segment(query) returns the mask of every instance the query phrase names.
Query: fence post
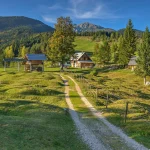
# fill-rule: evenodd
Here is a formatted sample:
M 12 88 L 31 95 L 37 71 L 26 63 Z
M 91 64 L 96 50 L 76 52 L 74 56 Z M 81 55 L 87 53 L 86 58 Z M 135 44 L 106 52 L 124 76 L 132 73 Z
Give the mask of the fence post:
M 108 107 L 108 102 L 109 98 L 108 91 L 107 89 L 107 93 L 106 102 L 106 110 Z
M 126 124 L 127 118 L 128 110 L 128 106 L 129 102 L 126 102 L 126 106 L 125 113 L 125 118 L 124 119 L 126 120 L 124 120 Z

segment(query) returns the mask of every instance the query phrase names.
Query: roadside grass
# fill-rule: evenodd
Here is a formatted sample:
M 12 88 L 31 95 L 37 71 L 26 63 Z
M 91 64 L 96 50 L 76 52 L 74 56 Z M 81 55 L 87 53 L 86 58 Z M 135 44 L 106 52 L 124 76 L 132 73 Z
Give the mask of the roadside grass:
M 15 150 L 19 149 L 26 150 L 33 150 L 31 149 L 40 150 L 67 150 L 74 149 L 72 150 L 83 149 L 83 150 L 87 147 L 82 142 L 79 137 L 76 133 L 76 129 L 72 120 L 69 115 L 65 115 L 64 108 L 67 107 L 64 96 L 64 87 L 61 80 L 59 76 L 52 72 L 45 72 L 41 73 L 37 72 L 28 73 L 9 70 L 10 71 L 5 72 L 1 72 L 0 77 L 0 140 L 0 149 L 3 150 L 7 149 L 10 150 Z
M 94 116 L 81 99 L 79 95 L 76 90 L 74 82 L 67 77 L 65 75 L 65 78 L 67 78 L 69 82 L 69 89 L 70 89 L 69 93 L 71 101 L 75 109 L 80 117 L 80 121 L 86 125 L 96 136 L 108 149 L 111 147 L 111 149 L 116 149 L 125 148 L 126 150 L 130 150 L 130 148 L 123 142 L 121 142 L 120 138 L 112 133 L 112 132 L 103 122 L 99 120 Z
M 85 73 L 85 75 L 83 71 L 83 73 L 88 80 L 90 84 L 99 88 L 98 93 L 98 103 L 93 95 L 95 95 L 95 93 L 96 89 L 85 88 L 88 84 L 84 82 L 78 80 L 78 84 L 82 87 L 81 88 L 85 95 L 88 99 L 98 110 L 102 111 L 104 116 L 111 122 L 116 125 L 120 127 L 132 138 L 136 140 L 140 143 L 141 143 L 147 147 L 150 148 L 150 91 L 149 86 L 144 86 L 143 84 L 143 80 L 142 78 L 137 76 L 130 70 L 127 69 L 113 70 L 112 71 L 99 69 L 99 75 L 95 76 L 90 75 L 90 71 Z M 125 112 L 126 102 L 129 102 L 129 109 L 127 117 L 127 123 L 124 122 L 124 118 Z M 107 92 L 109 96 L 108 107 L 106 110 L 106 102 Z M 148 78 L 148 82 L 150 80 L 149 76 Z

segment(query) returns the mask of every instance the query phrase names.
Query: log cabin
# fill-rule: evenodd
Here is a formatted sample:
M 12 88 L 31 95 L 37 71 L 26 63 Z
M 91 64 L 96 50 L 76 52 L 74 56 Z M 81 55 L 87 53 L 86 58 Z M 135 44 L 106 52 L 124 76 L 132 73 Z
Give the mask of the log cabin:
M 23 64 L 25 67 L 25 71 L 44 71 L 44 62 L 46 59 L 46 58 L 45 54 L 26 54 L 25 57 L 25 62 L 24 60 Z
M 71 57 L 71 67 L 80 68 L 91 68 L 95 65 L 94 64 L 89 55 L 85 52 L 81 52 L 79 53 L 75 53 L 73 57 Z

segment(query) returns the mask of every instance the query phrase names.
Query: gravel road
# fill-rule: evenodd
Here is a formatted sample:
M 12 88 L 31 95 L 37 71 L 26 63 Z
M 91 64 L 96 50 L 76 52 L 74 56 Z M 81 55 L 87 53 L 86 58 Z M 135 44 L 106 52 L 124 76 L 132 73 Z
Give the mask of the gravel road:
M 80 131 L 81 135 L 84 134 L 83 138 L 86 138 L 87 136 L 88 142 L 89 143 L 93 143 L 97 144 L 91 149 L 100 150 L 98 149 L 104 150 L 109 148 L 104 145 L 106 145 L 110 142 L 109 141 L 105 140 L 106 141 L 99 140 L 96 135 L 99 130 L 100 134 L 103 134 L 103 137 L 106 137 L 106 139 L 114 136 L 117 140 L 112 141 L 115 142 L 120 141 L 122 146 L 120 147 L 119 148 L 120 149 L 125 150 L 129 149 L 134 150 L 148 150 L 148 149 L 134 140 L 129 137 L 119 128 L 108 122 L 104 116 L 102 116 L 101 112 L 97 111 L 87 99 L 83 94 L 80 88 L 75 80 L 69 76 L 66 76 L 71 79 L 75 84 L 76 89 L 81 99 L 94 116 L 99 120 L 97 127 L 95 125 L 94 129 L 97 129 L 95 133 L 94 134 L 94 130 L 91 135 L 90 131 L 90 127 L 86 126 L 86 131 L 85 132 L 81 131 L 84 126 L 79 120 L 77 113 L 74 111 L 73 106 L 72 104 L 69 104 L 70 109 L 75 113 L 72 117 L 74 117 L 74 120 L 76 124 Z M 66 86 L 66 99 L 69 99 L 70 102 L 69 95 L 69 87 Z M 119 149 L 113 148 L 111 146 L 111 142 L 110 144 L 110 148 L 118 150 Z M 109 132 L 104 132 L 104 131 L 108 131 Z M 93 141 L 93 137 L 95 138 Z M 72 113 L 72 111 L 69 112 Z M 99 144 L 100 146 L 97 145 Z M 86 141 L 85 139 L 84 141 Z M 114 142 L 113 144 L 115 144 Z M 116 144 L 117 146 L 117 143 Z
M 78 130 L 79 135 L 80 135 L 84 142 L 88 145 L 91 150 L 109 150 L 107 149 L 106 149 L 104 145 L 100 142 L 92 132 L 81 122 L 77 113 L 74 108 L 72 103 L 71 102 L 69 95 L 69 90 L 68 81 L 64 79 L 65 78 L 61 76 L 63 81 L 64 81 L 65 87 L 65 95 L 66 101 L 68 105 L 69 109 L 69 112 Z

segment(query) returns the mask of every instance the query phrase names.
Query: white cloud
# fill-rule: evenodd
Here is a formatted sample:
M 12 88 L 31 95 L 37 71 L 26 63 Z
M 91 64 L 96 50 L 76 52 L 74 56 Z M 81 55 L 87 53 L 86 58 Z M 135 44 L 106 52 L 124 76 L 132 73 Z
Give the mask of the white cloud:
M 73 13 L 72 16 L 78 19 L 93 19 L 91 18 L 107 19 L 118 18 L 118 16 L 116 16 L 113 12 L 109 11 L 105 4 L 99 1 L 99 3 L 97 0 L 97 4 L 95 0 L 92 1 L 94 2 L 87 0 L 70 0 L 70 2 L 72 6 L 72 8 L 70 9 L 72 12 Z M 92 4 L 96 3 L 95 4 L 95 5 Z M 90 4 L 92 5 L 89 5 Z
M 48 16 L 42 16 L 43 20 L 49 23 L 56 23 L 56 19 L 52 18 Z
M 121 18 L 115 14 L 117 13 L 117 12 L 111 8 L 111 6 L 103 2 L 101 1 L 103 0 L 68 0 L 68 4 L 67 2 L 66 5 L 62 3 L 57 3 L 51 6 L 47 7 L 48 8 L 42 11 L 46 11 L 45 12 L 42 16 L 43 20 L 50 23 L 56 23 L 56 18 L 60 17 L 61 16 L 69 16 L 74 19 L 112 19 Z M 49 15 L 50 14 L 52 15 Z
M 62 7 L 58 4 L 56 4 L 47 8 L 50 10 L 55 10 L 62 9 Z

